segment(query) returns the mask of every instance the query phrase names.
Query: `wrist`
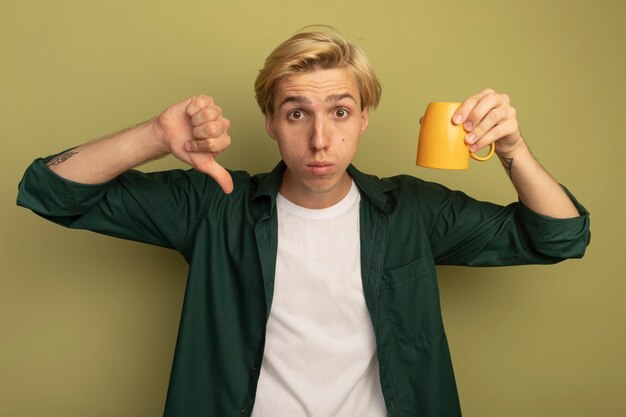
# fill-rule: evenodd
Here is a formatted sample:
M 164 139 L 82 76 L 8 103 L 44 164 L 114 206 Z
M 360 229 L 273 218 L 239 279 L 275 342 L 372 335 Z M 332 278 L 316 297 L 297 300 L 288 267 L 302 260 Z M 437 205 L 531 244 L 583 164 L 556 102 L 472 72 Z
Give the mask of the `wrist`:
M 495 152 L 501 160 L 516 159 L 525 156 L 530 155 L 530 151 L 524 140 L 520 137 L 516 143 L 512 145 L 501 147 L 503 146 L 499 147 L 497 141 Z
M 162 130 L 159 122 L 158 117 L 156 117 L 146 122 L 152 149 L 154 153 L 154 157 L 159 157 L 167 155 L 171 152 L 168 142 L 165 140 L 165 136 Z

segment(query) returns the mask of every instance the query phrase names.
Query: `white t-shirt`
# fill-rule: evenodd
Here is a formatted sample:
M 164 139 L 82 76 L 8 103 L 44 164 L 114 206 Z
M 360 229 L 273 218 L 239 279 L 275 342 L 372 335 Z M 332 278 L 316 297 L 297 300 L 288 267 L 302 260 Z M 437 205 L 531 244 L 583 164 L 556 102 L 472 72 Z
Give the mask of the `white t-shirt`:
M 278 247 L 273 301 L 267 325 L 265 350 L 252 417 L 382 417 L 387 416 L 381 391 L 374 333 L 364 298 L 360 267 L 359 192 L 354 182 L 350 191 L 344 199 L 332 207 L 318 210 L 307 209 L 293 204 L 279 194 L 277 198 L 278 222 Z

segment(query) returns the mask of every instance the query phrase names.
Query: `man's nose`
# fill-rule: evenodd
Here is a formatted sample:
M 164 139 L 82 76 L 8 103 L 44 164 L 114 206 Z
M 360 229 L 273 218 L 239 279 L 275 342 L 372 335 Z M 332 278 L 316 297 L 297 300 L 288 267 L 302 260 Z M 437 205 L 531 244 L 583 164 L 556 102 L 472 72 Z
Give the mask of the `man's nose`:
M 313 151 L 319 151 L 327 149 L 329 145 L 329 127 L 327 123 L 321 118 L 316 118 L 313 124 L 310 141 L 310 146 Z

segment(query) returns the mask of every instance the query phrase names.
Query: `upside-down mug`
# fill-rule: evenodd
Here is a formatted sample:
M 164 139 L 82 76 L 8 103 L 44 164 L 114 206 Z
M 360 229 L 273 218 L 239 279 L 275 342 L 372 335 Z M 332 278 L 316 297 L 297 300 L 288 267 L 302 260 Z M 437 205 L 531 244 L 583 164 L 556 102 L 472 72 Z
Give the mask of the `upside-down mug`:
M 432 102 L 428 105 L 421 124 L 419 134 L 416 164 L 423 167 L 456 170 L 468 169 L 470 157 L 478 161 L 486 161 L 494 154 L 495 144 L 491 144 L 488 154 L 484 158 L 469 151 L 469 147 L 464 140 L 467 133 L 462 126 L 453 124 L 452 119 L 461 103 L 449 102 Z

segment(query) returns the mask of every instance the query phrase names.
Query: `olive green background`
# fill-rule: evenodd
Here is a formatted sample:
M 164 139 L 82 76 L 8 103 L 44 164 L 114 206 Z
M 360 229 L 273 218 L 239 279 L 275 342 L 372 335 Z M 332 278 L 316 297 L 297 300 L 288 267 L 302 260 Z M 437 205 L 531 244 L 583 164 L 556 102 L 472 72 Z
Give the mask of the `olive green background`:
M 253 79 L 270 49 L 305 25 L 321 23 L 334 26 L 366 50 L 385 88 L 380 108 L 371 115 L 370 129 L 362 140 L 356 162 L 359 168 L 381 176 L 406 173 L 464 190 L 475 197 L 506 204 L 517 197 L 496 159 L 460 172 L 430 170 L 414 166 L 418 120 L 429 101 L 458 101 L 488 86 L 511 95 L 523 133 L 538 159 L 592 212 L 592 241 L 585 258 L 556 265 L 484 269 L 440 268 L 443 310 L 465 416 L 472 417 L 626 416 L 625 254 L 624 188 L 621 177 L 625 161 L 624 128 L 626 7 L 622 1 L 453 1 L 267 1 L 133 0 L 85 1 L 3 0 L 0 10 L 0 137 L 2 141 L 0 328 L 0 417 L 155 416 L 162 415 L 185 282 L 186 264 L 175 252 L 84 232 L 61 229 L 14 205 L 17 185 L 29 161 L 151 118 L 171 103 L 202 92 L 213 96 L 231 122 L 232 147 L 219 158 L 226 167 L 259 172 L 273 168 L 279 154 L 267 136 L 252 93 Z M 180 162 L 169 157 L 141 168 L 148 170 L 181 167 Z

